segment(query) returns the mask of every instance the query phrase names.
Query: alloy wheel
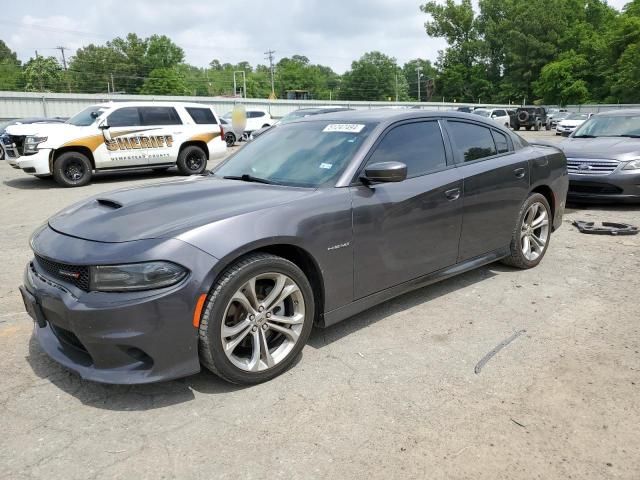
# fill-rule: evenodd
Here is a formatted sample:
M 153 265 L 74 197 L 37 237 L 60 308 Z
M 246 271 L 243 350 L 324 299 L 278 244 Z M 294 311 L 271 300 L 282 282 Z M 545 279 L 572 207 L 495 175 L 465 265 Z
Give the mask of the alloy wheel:
M 297 343 L 304 325 L 305 315 L 305 303 L 300 287 L 288 276 L 280 273 L 270 272 L 254 276 L 236 291 L 227 305 L 221 325 L 221 339 L 224 352 L 231 363 L 242 370 L 250 372 L 264 371 L 282 362 L 289 354 Z
M 71 160 L 64 166 L 64 175 L 70 180 L 76 182 L 80 180 L 84 176 L 85 172 L 85 168 L 81 161 L 75 160 Z
M 541 202 L 534 202 L 527 210 L 524 216 L 521 229 L 521 249 L 525 258 L 530 261 L 534 261 L 542 255 L 549 238 L 550 231 L 549 226 L 549 214 L 546 207 Z
M 193 152 L 188 155 L 185 162 L 188 169 L 192 171 L 198 171 L 202 166 L 204 159 L 202 155 L 196 152 Z

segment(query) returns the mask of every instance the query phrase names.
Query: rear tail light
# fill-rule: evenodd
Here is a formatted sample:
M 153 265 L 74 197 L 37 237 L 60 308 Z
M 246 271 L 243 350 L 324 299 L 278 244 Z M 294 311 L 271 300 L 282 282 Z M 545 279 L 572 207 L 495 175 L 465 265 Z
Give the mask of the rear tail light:
M 219 125 L 220 131 L 220 137 L 222 141 L 226 141 L 225 140 L 224 136 L 225 138 L 224 130 L 222 126 L 223 125 Z

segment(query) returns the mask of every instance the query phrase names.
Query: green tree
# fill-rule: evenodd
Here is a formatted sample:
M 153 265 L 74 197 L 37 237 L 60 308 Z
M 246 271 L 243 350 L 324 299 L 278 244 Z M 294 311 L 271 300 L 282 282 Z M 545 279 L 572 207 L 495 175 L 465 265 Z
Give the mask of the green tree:
M 411 100 L 418 100 L 418 68 L 420 68 L 420 97 L 423 101 L 429 99 L 428 95 L 436 93 L 427 88 L 430 81 L 435 82 L 438 73 L 436 69 L 429 60 L 419 59 L 414 59 L 404 64 L 402 68 L 402 73 L 408 85 L 408 95 Z
M 59 91 L 63 81 L 63 71 L 61 66 L 55 57 L 47 57 L 39 56 L 29 60 L 25 65 L 24 74 L 26 85 L 26 89 L 30 91 Z
M 0 40 L 0 90 L 18 90 L 22 88 L 24 84 L 21 67 L 21 62 L 17 59 L 17 55 L 6 45 L 4 41 Z
M 404 76 L 395 59 L 380 52 L 375 51 L 366 53 L 357 61 L 352 62 L 351 69 L 343 75 L 340 91 L 340 98 L 347 100 L 362 100 L 381 101 L 394 100 L 397 94 L 399 100 L 408 100 L 408 85 Z
M 172 95 L 176 96 L 189 95 L 190 93 L 184 76 L 178 67 L 169 68 L 161 67 L 151 71 L 150 75 L 146 78 L 142 87 L 139 92 L 140 94 L 153 95 Z
M 144 41 L 146 44 L 146 49 L 144 53 L 144 59 L 143 63 L 148 71 L 161 68 L 173 68 L 184 62 L 184 52 L 182 48 L 177 45 L 165 35 L 153 35 Z
M 548 64 L 543 67 L 539 80 L 534 83 L 535 92 L 540 96 L 545 103 L 563 105 L 583 103 L 588 100 L 589 94 L 586 81 L 580 78 L 581 74 L 590 67 L 589 61 L 582 55 L 576 54 L 573 50 L 562 55 L 559 59 Z
M 134 73 L 133 68 L 126 56 L 120 51 L 108 46 L 98 46 L 91 44 L 76 51 L 75 55 L 71 58 L 68 71 L 73 87 L 76 91 L 87 93 L 96 93 L 107 92 L 111 87 L 106 84 L 111 84 L 112 76 L 115 89 L 126 91 L 127 82 Z

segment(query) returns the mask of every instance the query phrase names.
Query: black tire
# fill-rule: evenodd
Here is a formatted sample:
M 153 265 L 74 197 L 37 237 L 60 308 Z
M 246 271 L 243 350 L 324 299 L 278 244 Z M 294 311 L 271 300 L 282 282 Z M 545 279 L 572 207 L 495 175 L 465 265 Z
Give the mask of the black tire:
M 510 246 L 510 255 L 501 261 L 510 266 L 522 269 L 528 269 L 537 266 L 544 257 L 550 243 L 552 227 L 552 218 L 551 209 L 547 200 L 544 196 L 538 193 L 532 193 L 524 202 L 519 212 L 518 217 L 512 235 Z M 534 260 L 527 259 L 524 255 L 521 244 L 521 233 L 525 215 L 530 207 L 536 202 L 544 206 L 546 210 L 548 222 L 548 235 L 542 253 Z
M 514 131 L 519 131 L 520 127 L 520 125 L 519 124 L 515 124 L 513 127 Z
M 225 135 L 225 139 L 227 147 L 231 147 L 235 145 L 236 141 L 236 138 L 234 134 L 232 133 L 228 133 Z
M 193 175 L 202 174 L 205 170 L 207 166 L 207 156 L 205 151 L 197 145 L 190 145 L 183 148 L 178 155 L 177 164 L 179 172 L 183 175 Z
M 166 166 L 168 167 L 158 167 L 152 168 L 152 171 L 158 173 L 163 173 L 169 170 L 170 167 Z
M 527 131 L 530 131 L 531 130 L 531 126 L 527 126 L 525 127 Z
M 78 187 L 86 185 L 90 182 L 92 175 L 92 166 L 88 157 L 81 152 L 69 151 L 62 154 L 55 159 L 53 167 L 53 177 L 58 184 L 64 187 Z
M 545 123 L 545 130 L 549 131 L 550 129 L 551 131 L 551 126 L 548 122 L 546 125 Z
M 281 257 L 264 253 L 255 253 L 242 258 L 227 268 L 210 290 L 202 314 L 199 327 L 199 354 L 202 365 L 225 380 L 237 384 L 257 384 L 271 379 L 281 374 L 293 364 L 307 341 L 313 325 L 314 315 L 314 298 L 311 286 L 306 276 L 295 264 Z M 227 357 L 223 350 L 221 335 L 222 322 L 227 307 L 233 295 L 252 277 L 267 272 L 274 272 L 286 275 L 296 282 L 303 296 L 305 307 L 304 323 L 296 344 L 288 355 L 273 367 L 257 372 L 248 372 L 234 365 Z

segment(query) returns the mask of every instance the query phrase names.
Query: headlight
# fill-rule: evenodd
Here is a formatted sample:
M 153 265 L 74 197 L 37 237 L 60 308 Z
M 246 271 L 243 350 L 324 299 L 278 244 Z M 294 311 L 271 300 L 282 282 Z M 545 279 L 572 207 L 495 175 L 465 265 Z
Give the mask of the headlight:
M 640 159 L 636 159 L 638 160 L 634 160 L 627 163 L 623 169 L 624 170 L 640 170 Z
M 105 266 L 94 266 L 90 268 L 90 290 L 99 291 L 124 291 L 147 290 L 167 287 L 176 284 L 185 278 L 188 272 L 185 268 L 173 263 L 164 261 L 155 261 L 153 262 Z
M 27 136 L 24 143 L 24 153 L 37 153 L 37 147 L 39 144 L 47 141 L 48 137 L 31 136 Z

